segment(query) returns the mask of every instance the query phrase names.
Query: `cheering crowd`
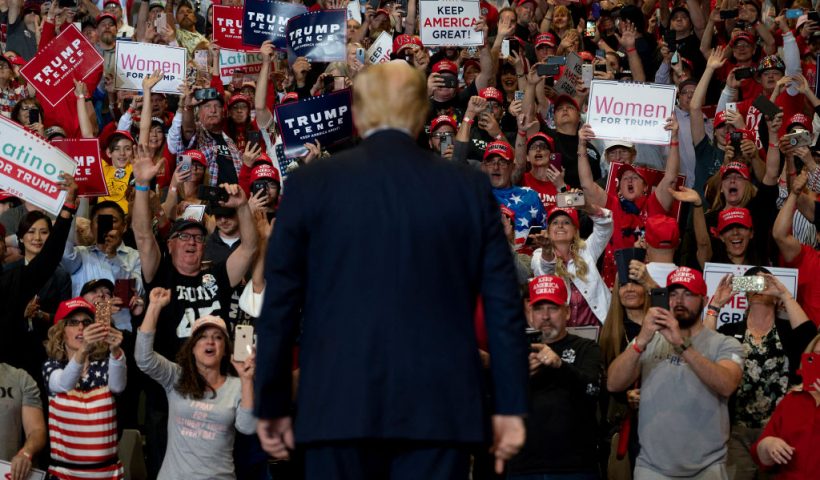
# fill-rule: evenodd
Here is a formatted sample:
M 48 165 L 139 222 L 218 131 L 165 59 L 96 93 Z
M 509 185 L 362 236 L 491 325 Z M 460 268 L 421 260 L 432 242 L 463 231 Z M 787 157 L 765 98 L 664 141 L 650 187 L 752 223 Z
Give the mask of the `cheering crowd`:
M 370 91 L 392 87 L 356 79 L 369 69 L 369 48 L 384 31 L 392 36 L 391 60 L 408 63 L 427 84 L 426 122 L 416 144 L 447 161 L 485 173 L 497 203 L 528 324 L 520 329 L 529 339 L 529 408 L 524 445 L 496 472 L 486 445 L 473 449 L 473 479 L 756 479 L 772 473 L 783 479 L 808 479 L 820 476 L 820 317 L 820 213 L 820 155 L 816 57 L 820 52 L 820 14 L 808 0 L 567 1 L 555 0 L 482 1 L 474 31 L 484 33 L 481 47 L 430 47 L 422 43 L 418 0 L 365 2 L 346 22 L 347 59 L 328 64 L 284 55 L 269 40 L 262 44 L 259 73 L 234 72 L 230 83 L 222 80 L 210 1 L 0 1 L 0 113 L 42 140 L 99 138 L 107 196 L 80 196 L 73 176 L 60 175 L 66 199 L 56 217 L 22 197 L 0 193 L 2 333 L 0 337 L 0 456 L 13 480 L 23 480 L 36 467 L 56 479 L 301 479 L 299 448 L 283 456 L 258 439 L 254 384 L 256 366 L 251 327 L 263 321 L 266 262 L 282 252 L 268 251 L 280 201 L 287 202 L 287 176 L 300 169 L 310 169 L 361 143 L 360 131 L 335 144 L 308 142 L 303 157 L 286 159 L 275 106 L 349 89 L 366 103 Z M 664 145 L 598 139 L 586 116 L 591 79 L 674 85 L 676 105 L 662 127 L 670 140 Z M 105 61 L 56 106 L 44 100 L 19 72 L 45 45 L 74 23 Z M 145 74 L 139 92 L 116 89 L 116 43 L 126 41 L 185 47 L 190 71 L 177 96 L 153 91 L 166 72 Z M 487 370 L 493 361 L 480 297 L 475 312 L 476 361 Z M 139 458 L 121 462 L 123 431 L 139 431 Z M 309 11 L 348 9 L 348 0 L 303 0 Z M 372 106 L 387 119 L 409 114 L 385 103 Z M 724 268 L 737 274 L 703 274 L 707 264 Z M 577 57 L 586 76 L 568 70 Z M 242 0 L 224 0 L 220 5 L 242 7 Z M 299 349 L 293 352 L 296 379 Z

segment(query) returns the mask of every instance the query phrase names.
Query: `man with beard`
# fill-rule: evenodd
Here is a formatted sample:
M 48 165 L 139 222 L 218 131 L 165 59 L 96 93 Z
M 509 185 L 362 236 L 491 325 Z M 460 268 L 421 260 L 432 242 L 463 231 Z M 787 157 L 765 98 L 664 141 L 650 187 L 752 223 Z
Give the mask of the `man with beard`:
M 201 43 L 208 43 L 208 39 L 196 30 L 196 24 L 197 20 L 194 8 L 193 8 L 190 2 L 184 1 L 179 4 L 176 13 L 176 21 L 178 25 L 176 29 L 176 38 L 179 45 L 184 47 L 188 50 L 189 58 L 193 58 L 196 47 Z
M 96 45 L 96 49 L 104 59 L 104 72 L 107 74 L 113 74 L 115 70 L 116 57 L 115 52 L 117 32 L 117 20 L 115 16 L 110 13 L 104 13 L 96 17 L 98 41 Z
M 700 318 L 707 301 L 707 288 L 701 272 L 681 266 L 667 277 L 669 309 L 654 306 L 648 310 L 638 335 L 609 367 L 607 385 L 609 392 L 620 392 L 632 387 L 640 377 L 642 383 L 638 425 L 641 450 L 636 462 L 634 480 L 680 477 L 708 479 L 726 479 L 727 475 L 725 467 L 729 434 L 728 400 L 740 384 L 745 355 L 739 341 L 705 328 Z

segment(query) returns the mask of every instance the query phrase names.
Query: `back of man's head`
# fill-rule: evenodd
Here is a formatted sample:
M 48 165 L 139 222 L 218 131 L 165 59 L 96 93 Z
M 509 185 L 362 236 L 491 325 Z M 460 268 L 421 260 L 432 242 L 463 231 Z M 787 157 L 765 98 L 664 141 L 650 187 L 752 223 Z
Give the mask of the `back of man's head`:
M 409 130 L 412 136 L 417 136 L 424 124 L 429 107 L 426 80 L 422 73 L 401 60 L 370 66 L 355 77 L 353 88 L 353 116 L 356 127 L 360 133 L 379 127 L 401 128 Z

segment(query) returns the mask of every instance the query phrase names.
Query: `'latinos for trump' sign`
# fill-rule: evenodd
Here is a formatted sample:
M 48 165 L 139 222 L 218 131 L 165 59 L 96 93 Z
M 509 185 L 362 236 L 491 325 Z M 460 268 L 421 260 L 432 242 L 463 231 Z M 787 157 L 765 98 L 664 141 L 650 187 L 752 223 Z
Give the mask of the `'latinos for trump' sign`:
M 474 29 L 481 16 L 479 0 L 419 0 L 420 34 L 422 42 L 425 46 L 482 46 L 484 42 L 483 33 Z
M 291 62 L 300 57 L 304 57 L 310 60 L 323 62 L 346 61 L 346 10 L 326 10 L 324 11 L 311 12 L 291 18 L 286 28 L 288 56 Z
M 244 5 L 242 36 L 243 43 L 247 46 L 259 47 L 265 40 L 272 40 L 275 47 L 282 50 L 286 49 L 286 28 L 291 18 L 307 12 L 307 8 L 303 5 L 266 0 L 245 0 Z
M 84 80 L 103 64 L 103 58 L 76 27 L 71 24 L 44 47 L 40 49 L 34 57 L 20 69 L 20 73 L 39 94 L 52 106 L 59 104 L 68 94 L 74 90 L 74 80 Z
M 62 179 L 58 176 L 64 172 L 74 175 L 76 163 L 63 152 L 4 116 L 0 116 L 0 188 L 31 203 L 55 215 L 59 213 L 67 193 L 59 188 L 57 184 Z
M 276 116 L 285 148 L 285 154 L 286 158 L 300 157 L 308 154 L 304 144 L 319 141 L 323 147 L 335 144 L 352 136 L 353 128 L 351 106 L 351 90 L 344 90 L 338 92 L 276 106 Z
M 624 83 L 614 81 L 594 80 L 591 85 L 588 104 L 587 121 L 592 127 L 598 140 L 625 140 L 638 143 L 666 145 L 670 142 L 671 132 L 664 129 L 666 119 L 673 114 L 676 94 L 676 86 L 654 84 Z
M 108 196 L 108 187 L 103 174 L 100 152 L 99 140 L 94 138 L 85 138 L 83 139 L 57 139 L 50 142 L 56 147 L 60 149 L 74 160 L 77 166 L 74 177 L 78 185 L 78 196 L 85 197 Z
M 220 77 L 223 84 L 227 85 L 231 82 L 234 72 L 240 68 L 244 74 L 256 74 L 260 72 L 262 63 L 262 56 L 260 52 L 235 51 L 220 49 L 219 54 L 219 65 Z
M 127 41 L 117 41 L 116 46 L 116 63 L 115 84 L 117 89 L 136 91 L 142 90 L 142 82 L 144 78 L 150 76 L 154 71 L 159 70 L 163 73 L 163 78 L 152 88 L 152 92 L 180 95 L 179 87 L 185 81 L 187 64 L 186 58 L 187 52 L 185 48 Z
M 242 33 L 243 34 L 242 22 L 243 16 L 243 9 L 239 7 L 217 5 L 213 5 L 212 17 L 213 33 L 213 42 L 220 47 L 235 50 L 244 50 L 248 48 L 243 45 Z

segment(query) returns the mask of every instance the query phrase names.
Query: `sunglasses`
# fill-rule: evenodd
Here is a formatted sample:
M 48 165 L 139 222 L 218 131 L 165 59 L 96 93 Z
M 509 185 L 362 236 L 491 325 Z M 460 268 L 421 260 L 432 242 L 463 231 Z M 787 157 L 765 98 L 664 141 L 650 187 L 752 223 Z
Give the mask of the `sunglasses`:
M 82 320 L 74 318 L 68 318 L 64 320 L 66 326 L 71 327 L 76 327 L 80 325 L 84 327 L 88 327 L 94 323 L 94 320 L 87 318 Z

